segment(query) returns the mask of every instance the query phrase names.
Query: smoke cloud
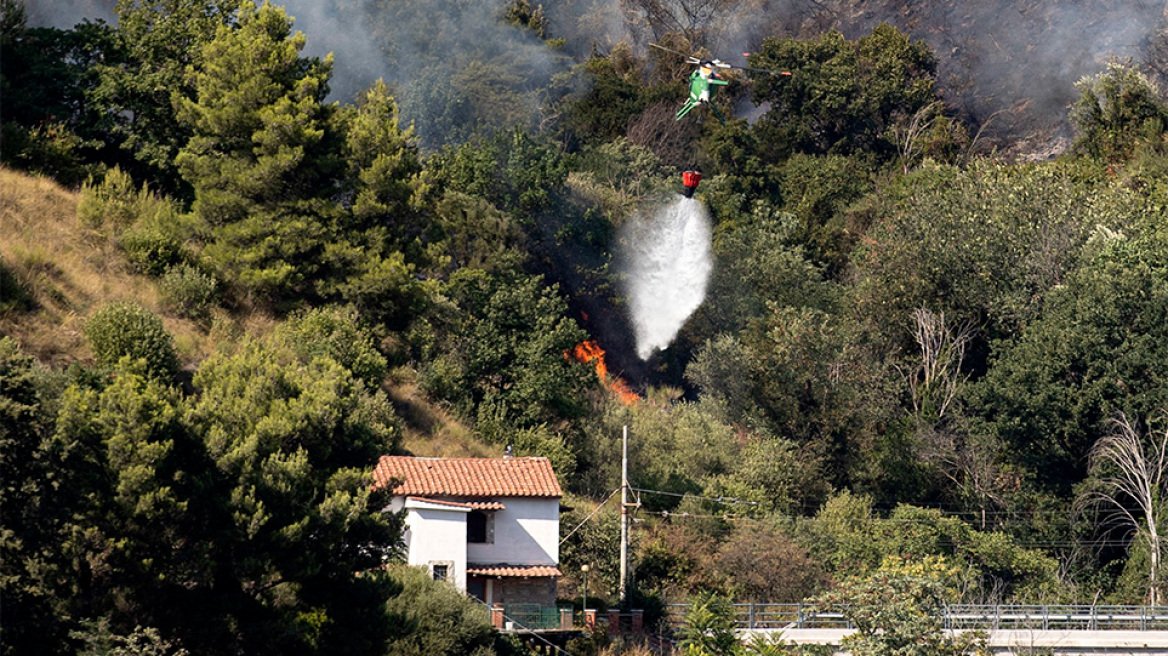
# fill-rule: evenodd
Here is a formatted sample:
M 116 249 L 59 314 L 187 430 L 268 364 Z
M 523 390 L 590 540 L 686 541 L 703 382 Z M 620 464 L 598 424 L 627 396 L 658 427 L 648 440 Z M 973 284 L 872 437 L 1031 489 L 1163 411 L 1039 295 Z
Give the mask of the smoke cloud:
M 564 47 L 557 52 L 531 33 L 501 20 L 507 0 L 287 0 L 282 3 L 308 38 L 307 55 L 336 54 L 332 98 L 347 103 L 379 77 L 397 86 L 404 119 L 415 121 L 424 144 L 440 145 L 453 127 L 470 122 L 467 112 L 480 112 L 497 120 L 497 128 L 516 122 L 538 126 L 547 89 L 576 60 L 624 41 L 642 47 L 663 29 L 651 20 L 654 9 L 685 17 L 710 3 L 696 0 L 561 0 L 529 3 L 543 8 L 548 22 L 547 38 L 564 38 Z M 765 36 L 811 38 L 832 27 L 855 39 L 886 21 L 931 46 L 939 60 L 939 88 L 950 103 L 981 122 L 994 115 L 993 132 L 1005 139 L 1054 130 L 1067 132 L 1067 106 L 1078 96 L 1073 84 L 1082 77 L 1100 72 L 1110 57 L 1138 57 L 1151 34 L 1168 19 L 1168 8 L 1163 0 L 1080 0 L 1072 3 L 1043 0 L 930 0 L 926 2 L 845 0 L 723 0 L 692 31 L 713 54 L 731 62 L 757 47 Z M 113 21 L 115 0 L 39 0 L 25 3 L 30 25 L 69 28 L 87 18 Z M 506 88 L 512 104 L 492 105 L 491 93 Z
M 26 0 L 24 5 L 29 27 L 50 27 L 60 29 L 71 29 L 85 20 L 95 21 L 101 20 L 111 24 L 116 22 L 115 6 L 118 0 L 38 0 L 30 2 Z
M 1078 96 L 1073 84 L 1083 77 L 1101 72 L 1110 58 L 1136 58 L 1156 26 L 1164 21 L 1168 7 L 1163 0 L 1086 0 L 1079 2 L 1048 2 L 1041 0 L 942 2 L 906 3 L 857 16 L 850 28 L 863 32 L 882 19 L 929 44 L 938 57 L 939 85 L 945 98 L 982 122 L 996 113 L 997 135 L 1014 139 L 1068 133 L 1067 108 Z
M 710 216 L 700 201 L 678 195 L 673 201 L 651 213 L 637 215 L 622 227 L 617 254 L 636 340 L 638 356 L 644 361 L 656 351 L 667 348 L 690 316 L 703 302 L 712 269 Z
M 414 124 L 423 145 L 432 148 L 467 137 L 475 127 L 504 128 L 514 125 L 537 126 L 554 77 L 571 69 L 571 58 L 552 49 L 533 32 L 504 21 L 507 0 L 421 0 L 289 0 L 284 3 L 290 15 L 296 17 L 296 27 L 308 36 L 306 54 L 321 56 L 333 51 L 335 57 L 332 98 L 346 103 L 379 78 L 394 86 L 403 119 Z

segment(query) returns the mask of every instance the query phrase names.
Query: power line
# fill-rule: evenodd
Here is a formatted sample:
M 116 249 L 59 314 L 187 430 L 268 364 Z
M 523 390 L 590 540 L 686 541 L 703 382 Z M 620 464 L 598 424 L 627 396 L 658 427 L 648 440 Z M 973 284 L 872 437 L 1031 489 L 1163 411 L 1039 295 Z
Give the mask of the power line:
M 561 545 L 587 522 L 610 500 L 623 488 L 617 488 L 603 501 L 582 521 L 560 540 Z
M 634 492 L 695 499 L 713 501 L 718 503 L 731 504 L 741 504 L 757 506 L 760 503 L 756 501 L 743 500 L 732 497 L 709 497 L 691 494 L 692 493 L 681 493 L 630 487 Z

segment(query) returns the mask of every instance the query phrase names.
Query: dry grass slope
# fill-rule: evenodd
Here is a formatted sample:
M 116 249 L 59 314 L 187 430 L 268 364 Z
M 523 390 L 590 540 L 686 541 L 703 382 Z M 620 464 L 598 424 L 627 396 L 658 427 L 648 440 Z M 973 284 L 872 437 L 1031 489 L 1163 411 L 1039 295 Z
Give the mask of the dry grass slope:
M 417 387 L 409 370 L 400 370 L 393 372 L 385 388 L 399 416 L 404 420 L 403 437 L 401 447 L 408 454 L 421 457 L 497 457 L 502 455 L 502 448 L 496 445 L 488 445 L 476 439 L 472 430 L 462 424 L 446 409 L 428 399 Z
M 253 330 L 271 322 L 253 314 L 238 320 L 220 312 L 220 330 L 210 330 L 167 312 L 160 300 L 155 279 L 133 273 L 112 241 L 87 230 L 77 220 L 78 192 L 68 190 L 49 180 L 0 167 L 0 261 L 15 285 L 16 299 L 11 298 L 14 290 L 4 287 L 9 298 L 0 299 L 0 334 L 13 336 L 25 351 L 47 364 L 58 368 L 74 362 L 92 363 L 92 356 L 82 330 L 86 319 L 94 311 L 108 302 L 133 301 L 158 314 L 176 341 L 176 347 L 185 366 L 192 368 L 214 349 L 215 333 L 226 329 L 223 322 Z
M 254 311 L 234 316 L 217 309 L 213 326 L 200 325 L 169 313 L 160 300 L 155 280 L 132 272 L 111 240 L 88 232 L 76 219 L 80 193 L 68 190 L 52 181 L 0 167 L 0 265 L 15 286 L 0 285 L 0 334 L 14 337 L 26 352 L 56 369 L 77 362 L 92 365 L 93 357 L 82 330 L 87 316 L 107 302 L 133 301 L 158 314 L 172 335 L 185 367 L 193 370 L 204 357 L 244 334 L 259 336 L 272 331 L 277 320 Z M 386 389 L 404 422 L 403 449 L 417 456 L 480 457 L 501 455 L 499 447 L 484 445 L 448 411 L 428 398 L 416 388 L 410 370 L 399 370 L 387 382 Z

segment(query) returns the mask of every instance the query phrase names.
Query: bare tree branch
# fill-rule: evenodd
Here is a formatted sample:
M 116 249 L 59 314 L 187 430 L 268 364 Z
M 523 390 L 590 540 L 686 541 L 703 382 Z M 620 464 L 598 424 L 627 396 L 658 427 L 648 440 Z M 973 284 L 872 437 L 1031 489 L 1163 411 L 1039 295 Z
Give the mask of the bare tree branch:
M 913 315 L 913 336 L 921 350 L 921 360 L 914 370 L 906 374 L 902 371 L 908 386 L 914 413 L 919 420 L 930 419 L 939 420 L 945 415 L 961 384 L 967 377 L 962 375 L 961 369 L 966 349 L 974 334 L 973 325 L 967 322 L 957 326 L 947 326 L 944 313 L 935 313 L 925 308 L 918 308 Z
M 902 121 L 893 126 L 893 133 L 902 164 L 902 170 L 906 175 L 919 154 L 919 141 L 932 127 L 938 114 L 937 110 L 942 105 L 942 101 L 936 101 L 923 107 L 913 114 L 910 120 L 906 123 Z
M 1080 509 L 1101 508 L 1107 516 L 1105 520 L 1132 531 L 1149 545 L 1149 603 L 1157 606 L 1160 602 L 1160 584 L 1158 580 L 1162 549 L 1158 520 L 1168 481 L 1168 427 L 1160 437 L 1149 434 L 1146 440 L 1122 412 L 1113 422 L 1113 432 L 1095 442 L 1089 457 L 1090 469 L 1104 474 L 1097 479 L 1097 486 L 1081 495 L 1076 504 Z

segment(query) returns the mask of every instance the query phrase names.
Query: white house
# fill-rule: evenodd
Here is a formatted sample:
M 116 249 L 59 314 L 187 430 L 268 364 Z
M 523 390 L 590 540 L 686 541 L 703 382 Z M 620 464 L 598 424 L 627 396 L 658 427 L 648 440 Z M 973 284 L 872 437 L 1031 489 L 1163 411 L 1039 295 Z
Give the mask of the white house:
M 374 473 L 375 486 L 390 486 L 394 496 L 388 509 L 405 512 L 408 564 L 427 566 L 435 578 L 446 580 L 490 605 L 528 603 L 550 606 L 555 605 L 559 552 L 559 512 L 562 493 L 549 460 L 541 457 L 466 458 L 421 458 L 401 456 L 382 456 Z

